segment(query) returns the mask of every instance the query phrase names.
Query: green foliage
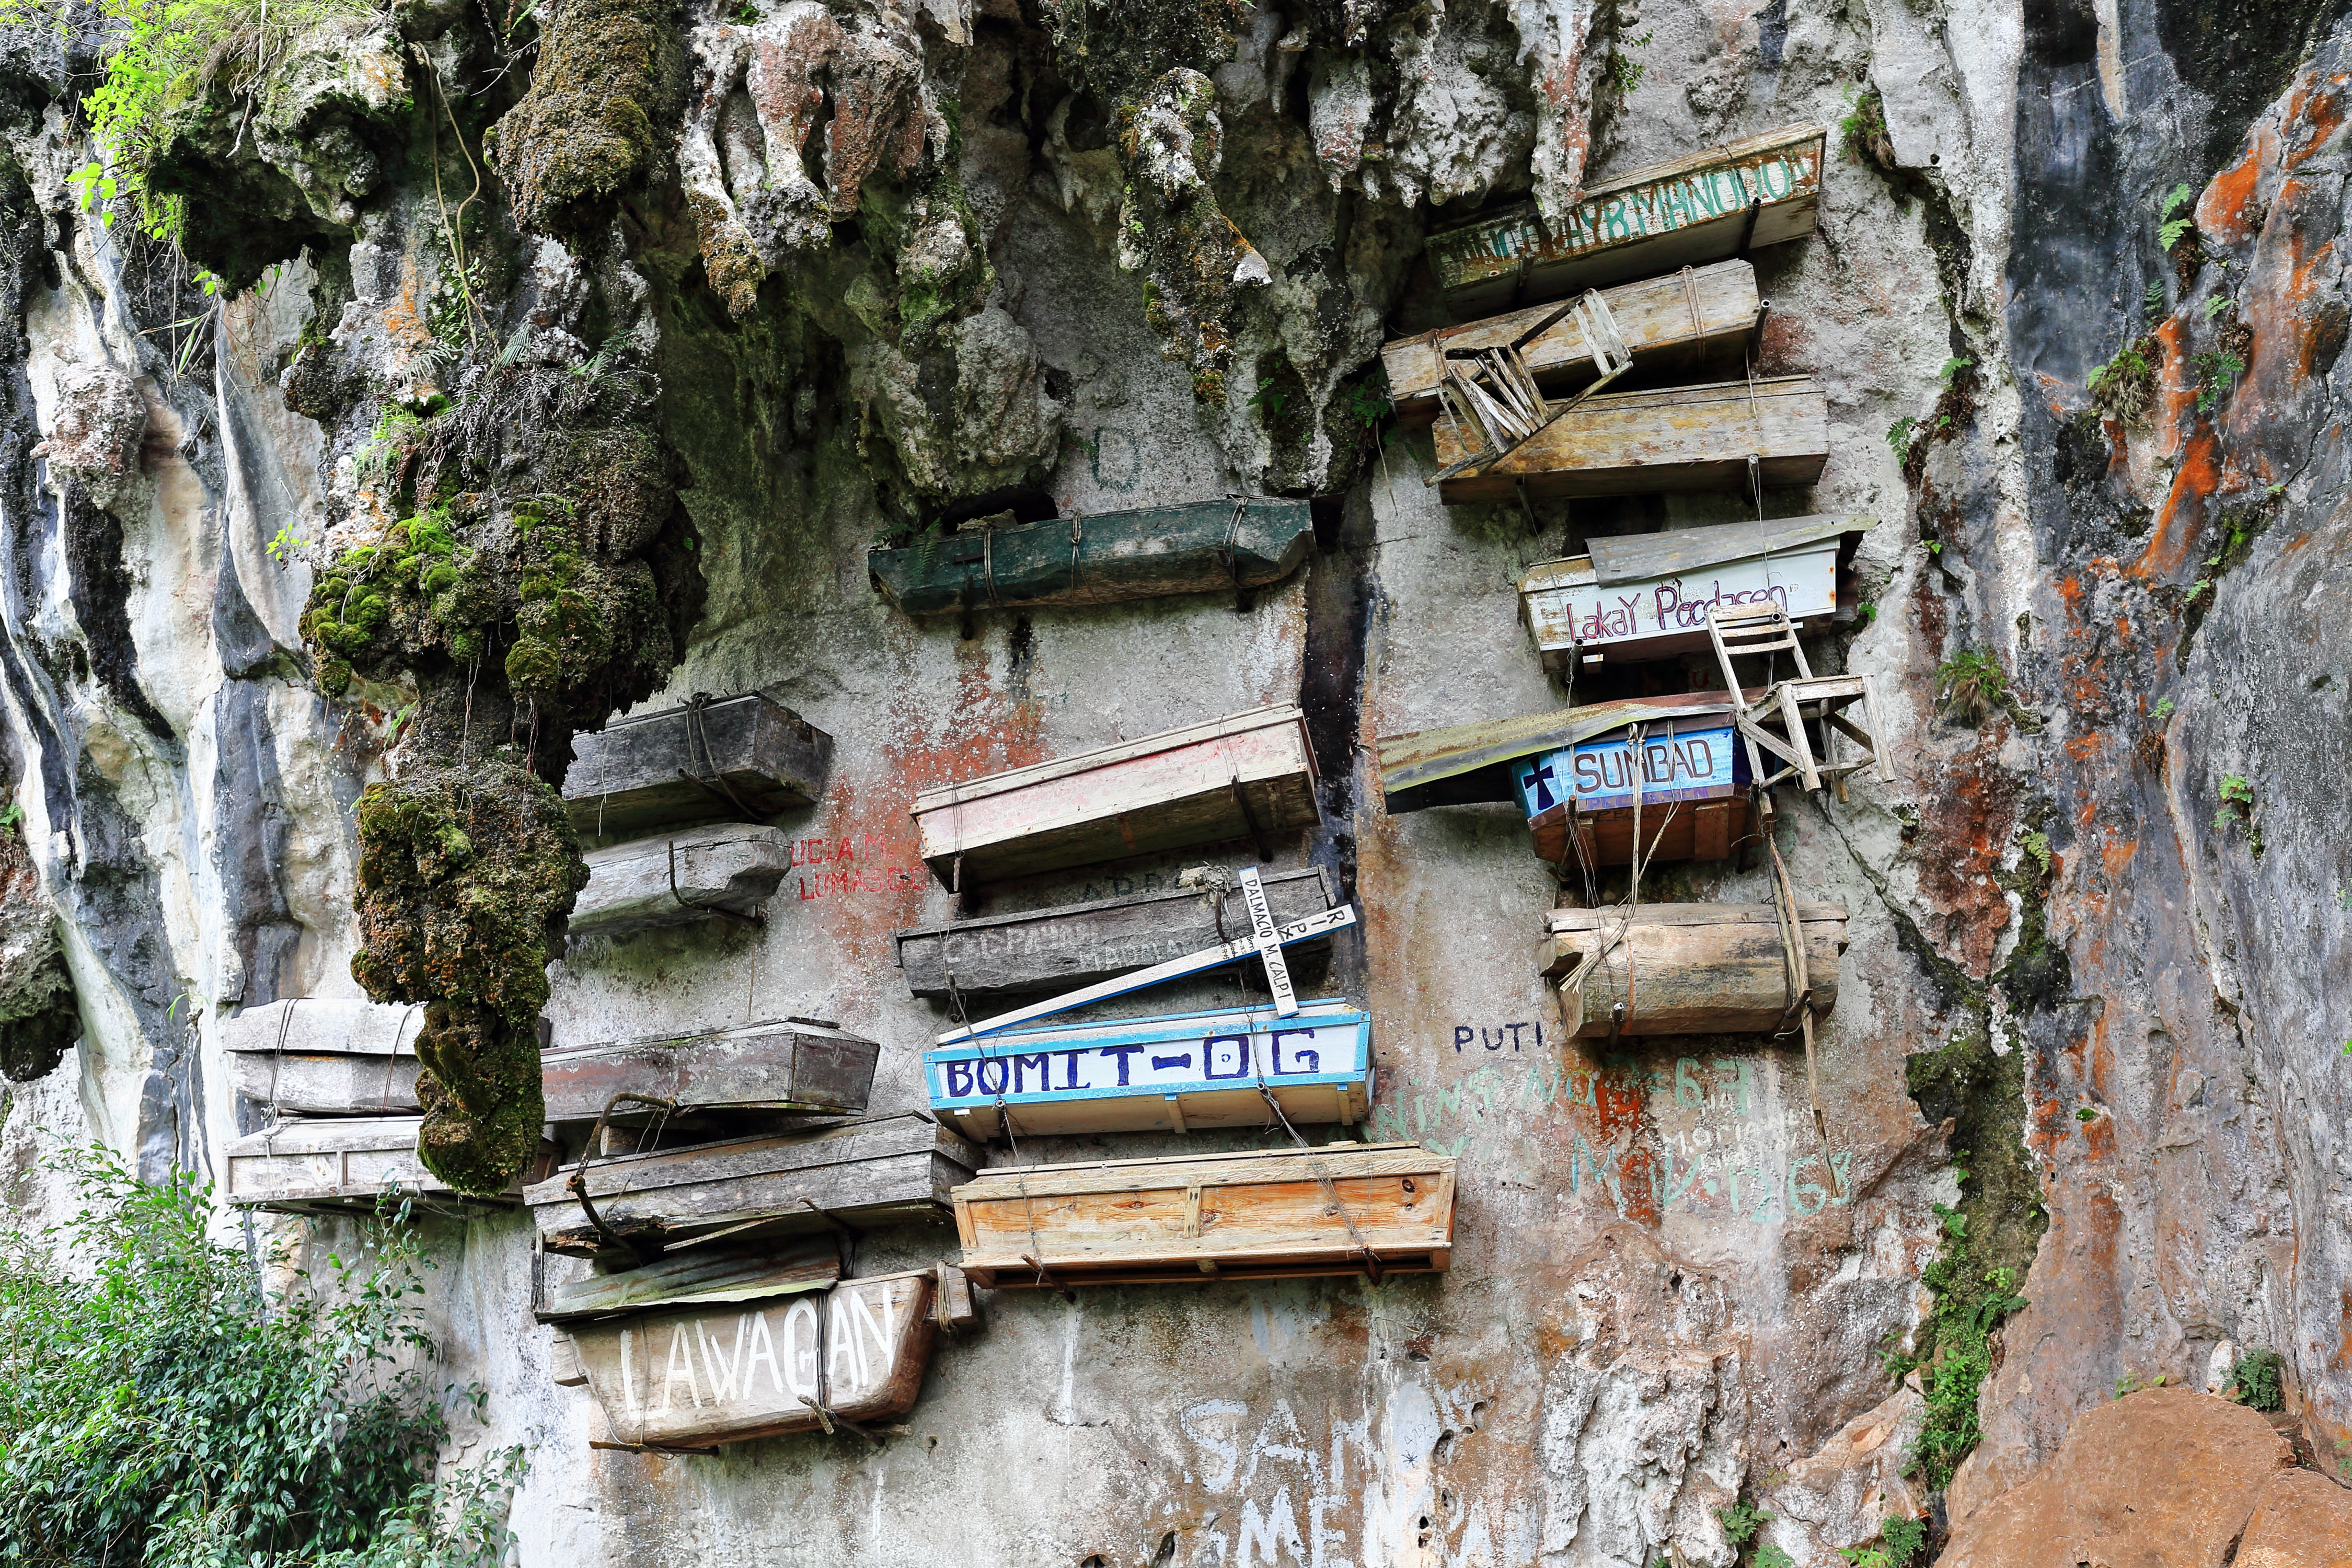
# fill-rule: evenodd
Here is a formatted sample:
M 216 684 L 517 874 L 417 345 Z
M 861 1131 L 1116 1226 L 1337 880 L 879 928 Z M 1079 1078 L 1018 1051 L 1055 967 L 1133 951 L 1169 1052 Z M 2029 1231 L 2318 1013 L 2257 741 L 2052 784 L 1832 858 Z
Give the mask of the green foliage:
M 2231 1368 L 2229 1380 L 2234 1388 L 2233 1399 L 2252 1409 L 2273 1414 L 2284 1409 L 2284 1359 L 2276 1351 L 2255 1348 L 2240 1356 Z
M 2245 361 L 2237 353 L 2224 348 L 2193 354 L 2190 359 L 2197 376 L 2198 394 L 2196 405 L 2200 412 L 2211 412 L 2226 401 L 2237 379 L 2246 369 Z
M 1957 377 L 1974 367 L 1976 363 L 1971 357 L 1953 356 L 1947 359 L 1939 369 L 1938 377 L 1940 384 L 1947 387 L 1952 386 Z
M 1865 627 L 1874 623 L 1879 609 L 1874 602 L 1864 601 L 1858 606 L 1858 615 L 1861 625 Z
M 2137 1373 L 2127 1373 L 2116 1378 L 2115 1396 L 2119 1399 L 2135 1393 L 2150 1390 L 2166 1385 L 2168 1379 L 2165 1374 L 2158 1374 L 2149 1379 Z
M 1646 72 L 1646 65 L 1629 57 L 1625 50 L 1644 48 L 1652 43 L 1655 34 L 1654 28 L 1638 37 L 1622 40 L 1618 47 L 1612 49 L 1607 67 L 1607 79 L 1620 94 L 1630 94 L 1640 85 Z
M 1894 422 L 1886 431 L 1886 438 L 1900 465 L 1908 463 L 1916 429 L 1920 423 L 1915 416 L 1905 416 Z
M 1276 378 L 1269 376 L 1260 381 L 1255 391 L 1247 401 L 1248 405 L 1260 411 L 1263 417 L 1269 421 L 1278 417 L 1287 399 L 1286 395 L 1275 390 L 1276 384 Z
M 2194 216 L 2176 216 L 2194 200 L 2194 191 L 2184 183 L 2177 185 L 2159 204 L 2159 244 L 2164 252 L 2171 252 L 2184 237 L 2194 229 Z
M 2170 698 L 2165 698 L 2158 700 L 2153 711 L 2155 718 L 2161 721 L 2168 719 L 2175 709 L 2175 705 Z
M 2219 808 L 2213 820 L 2216 832 L 2225 832 L 2234 825 L 2242 828 L 2252 853 L 2259 859 L 2263 850 L 2262 834 L 2254 816 L 2257 797 L 2246 777 L 2225 773 L 2218 791 Z
M 1874 86 L 1857 93 L 1851 84 L 1843 90 L 1849 111 L 1840 120 L 1841 140 L 1850 153 L 1870 163 L 1880 164 L 1879 150 L 1888 139 L 1882 96 Z
M 1932 1489 L 1942 1489 L 1979 1437 L 1978 1393 L 1990 1364 L 1990 1335 L 2007 1316 L 2029 1304 L 2014 1293 L 2015 1271 L 2000 1268 L 1978 1273 L 1969 1268 L 1965 1220 L 1958 1231 L 1951 1226 L 1954 1212 L 1937 1205 L 1948 1237 L 1944 1251 L 1923 1273 L 1922 1279 L 1937 1300 L 1931 1321 L 1934 1352 L 1919 1368 L 1927 1409 L 1913 1457 Z
M 2087 1105 L 2078 1108 L 2075 1113 L 2079 1122 L 2087 1123 L 2096 1119 L 2098 1113 L 2095 1108 Z
M 2222 313 L 2235 309 L 2235 302 L 2224 295 L 2218 295 L 2207 302 L 2202 310 L 2203 318 L 2210 322 Z
M 2145 335 L 2124 348 L 2093 374 L 2087 388 L 2094 405 L 2110 416 L 2133 423 L 2144 422 L 2154 408 L 2158 389 L 2156 368 L 2161 358 L 2161 348 L 2153 335 Z
M 1765 1543 L 1759 1547 L 1754 1558 L 1754 1568 L 1797 1568 L 1793 1559 L 1782 1549 L 1770 1543 Z
M 1723 1531 L 1727 1540 L 1735 1549 L 1744 1546 L 1774 1516 L 1758 1511 L 1742 1498 L 1727 1508 L 1715 1510 L 1716 1517 Z
M 1937 698 L 1947 713 L 1969 724 L 1979 723 L 2011 700 L 2005 674 L 1990 650 L 1980 646 L 1963 649 L 1939 667 L 1937 674 Z
M 282 569 L 292 552 L 308 547 L 310 542 L 296 536 L 290 523 L 282 525 L 266 546 L 266 552 Z
M 2160 280 L 2150 285 L 2144 294 L 2144 304 L 2147 313 L 2152 317 L 2165 314 L 2167 308 L 2166 286 Z
M 400 1224 L 366 1226 L 352 1259 L 330 1258 L 331 1277 L 270 1297 L 245 1251 L 208 1241 L 209 1188 L 184 1173 L 157 1186 L 138 1182 L 113 1156 L 95 1150 L 58 1155 L 54 1165 L 76 1182 L 83 1206 L 72 1222 L 38 1236 L 0 1231 L 0 1562 L 28 1564 L 144 1563 L 173 1568 L 269 1563 L 355 1568 L 492 1563 L 506 1542 L 503 1516 L 512 1472 L 438 1488 L 424 1476 L 446 1432 L 442 1397 L 412 1363 L 430 1347 L 420 1328 L 420 1259 L 414 1233 Z M 452 1512 L 459 1534 L 435 1523 L 442 1555 L 385 1555 L 384 1545 Z
M 11 800 L 4 809 L 0 809 L 0 833 L 21 836 L 21 825 L 25 815 L 21 803 Z
M 1349 416 L 1368 431 L 1393 412 L 1393 405 L 1387 393 L 1384 376 L 1377 372 L 1361 382 L 1350 384 L 1347 390 L 1347 411 Z
M 2047 877 L 2053 869 L 2053 858 L 2047 834 L 2030 829 L 2020 836 L 2020 842 L 2025 853 L 2035 864 L 2042 876 Z

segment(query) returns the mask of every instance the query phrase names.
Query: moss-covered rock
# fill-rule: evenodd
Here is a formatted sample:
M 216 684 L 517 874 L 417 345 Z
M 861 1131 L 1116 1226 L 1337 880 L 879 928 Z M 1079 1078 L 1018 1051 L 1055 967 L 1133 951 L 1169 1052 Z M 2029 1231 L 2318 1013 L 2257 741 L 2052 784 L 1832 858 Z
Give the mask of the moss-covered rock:
M 1213 185 L 1223 154 L 1214 85 L 1199 71 L 1179 66 L 1164 73 L 1140 101 L 1120 105 L 1118 143 L 1129 176 L 1118 222 L 1118 258 L 1123 268 L 1147 272 L 1146 319 L 1167 341 L 1163 354 L 1190 364 L 1196 399 L 1211 404 L 1223 403 L 1234 340 L 1232 315 L 1236 289 L 1270 283 L 1270 268 L 1221 209 Z
M 548 783 L 510 762 L 486 761 L 468 767 L 426 766 L 364 791 L 357 811 L 361 851 L 356 903 L 362 942 L 352 973 L 370 996 L 382 1002 L 426 1005 L 425 1027 L 417 1044 L 429 1120 L 419 1151 L 428 1168 L 460 1191 L 487 1194 L 502 1190 L 521 1168 L 542 1121 L 536 1022 L 550 992 L 545 971 L 570 910 L 588 874 L 562 798 Z
M 683 106 L 686 68 L 675 0 L 564 0 L 541 10 L 539 53 L 528 95 L 495 127 L 494 161 L 510 184 L 517 220 L 526 228 L 575 238 L 591 234 L 609 222 L 624 192 L 651 171 L 671 136 Z

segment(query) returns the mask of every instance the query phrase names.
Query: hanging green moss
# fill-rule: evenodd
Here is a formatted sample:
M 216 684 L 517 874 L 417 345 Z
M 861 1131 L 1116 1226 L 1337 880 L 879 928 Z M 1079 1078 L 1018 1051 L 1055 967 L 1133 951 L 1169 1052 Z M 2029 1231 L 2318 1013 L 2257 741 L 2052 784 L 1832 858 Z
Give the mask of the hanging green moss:
M 682 112 L 686 66 L 675 0 L 565 0 L 540 11 L 541 38 L 530 91 L 495 127 L 493 157 L 510 186 L 517 219 L 526 228 L 572 237 L 586 237 L 610 221 L 622 194 L 653 168 L 664 138 Z
M 361 851 L 356 903 L 362 943 L 352 964 L 354 979 L 377 1002 L 425 1005 L 425 1026 L 417 1045 L 426 1119 L 418 1151 L 428 1170 L 461 1192 L 487 1194 L 501 1192 L 526 1162 L 543 1121 L 536 1021 L 550 992 L 545 971 L 562 924 L 588 876 L 568 814 L 556 789 L 518 765 L 492 760 L 467 768 L 428 766 L 363 791 L 357 813 Z

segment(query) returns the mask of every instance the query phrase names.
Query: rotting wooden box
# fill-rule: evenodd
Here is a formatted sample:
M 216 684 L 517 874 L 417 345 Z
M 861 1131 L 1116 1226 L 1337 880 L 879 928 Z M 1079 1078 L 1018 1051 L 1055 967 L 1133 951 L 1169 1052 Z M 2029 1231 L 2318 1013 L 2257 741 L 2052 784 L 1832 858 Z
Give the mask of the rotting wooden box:
M 796 1018 L 761 1022 L 702 1034 L 665 1036 L 542 1051 L 541 1068 L 548 1121 L 591 1121 L 602 1114 L 614 1095 L 625 1091 L 654 1096 L 686 1109 L 743 1109 L 833 1113 L 861 1113 L 866 1106 L 879 1055 L 879 1044 L 847 1033 L 829 1023 Z
M 1601 291 L 1638 374 L 1691 380 L 1737 374 L 1761 315 L 1752 265 L 1737 259 L 1621 285 Z M 1537 305 L 1488 319 L 1391 341 L 1382 349 L 1383 364 L 1398 423 L 1405 429 L 1424 428 L 1438 416 L 1442 355 L 1448 350 L 1498 348 L 1535 327 L 1554 307 Z M 1525 348 L 1525 359 L 1538 385 L 1550 394 L 1567 394 L 1592 379 L 1592 359 L 1573 319 L 1558 321 Z
M 1707 612 L 1777 604 L 1803 634 L 1853 619 L 1858 610 L 1849 567 L 1863 536 L 1876 521 L 1870 517 L 1811 516 L 1756 522 L 1741 522 L 1591 540 L 1587 555 L 1538 563 L 1519 582 L 1522 613 L 1545 668 L 1566 672 L 1580 657 L 1588 662 L 1654 660 L 1708 647 Z
M 1223 893 L 1222 928 L 1216 890 L 1179 890 L 1024 911 L 894 933 L 897 960 L 914 994 L 936 999 L 971 998 L 1072 988 L 1134 970 L 1147 968 L 1222 942 L 1248 930 L 1248 917 L 1237 889 Z M 1265 875 L 1263 884 L 1277 927 L 1325 911 L 1338 903 L 1328 873 L 1316 868 Z M 1328 937 L 1285 950 L 1291 962 L 1328 950 Z
M 960 891 L 990 881 L 1223 840 L 1255 837 L 1263 858 L 1271 857 L 1273 837 L 1318 821 L 1315 764 L 1302 711 L 1295 705 L 1272 706 L 918 794 L 910 814 L 919 827 L 921 858 L 942 886 Z
M 813 1131 L 752 1136 L 595 1159 L 586 1168 L 589 1200 L 619 1245 L 599 1233 L 569 1187 L 570 1168 L 525 1190 L 541 1241 L 549 1250 L 586 1256 L 613 1255 L 630 1246 L 667 1247 L 722 1232 L 740 1237 L 798 1234 L 828 1227 L 828 1215 L 854 1226 L 945 1217 L 949 1190 L 982 1164 L 982 1152 L 926 1114 L 908 1113 L 842 1122 Z
M 701 826 L 586 853 L 590 881 L 580 893 L 568 926 L 577 937 L 607 937 L 717 918 L 756 921 L 792 866 L 792 840 L 774 826 L 723 823 Z
M 1216 1279 L 1264 1279 L 1444 1271 L 1450 1266 L 1455 1161 L 1407 1142 L 1236 1152 L 1194 1157 L 1006 1167 L 984 1173 L 952 1194 L 965 1269 L 976 1283 L 997 1288 L 1192 1282 Z
M 1811 235 L 1816 227 L 1827 127 L 1800 123 L 1639 168 L 1589 184 L 1563 224 L 1548 226 L 1531 202 L 1430 236 L 1424 247 L 1448 306 L 1458 316 L 1477 316 L 1559 297 L 1570 291 L 1718 261 Z
M 1303 500 L 1262 498 L 1227 499 L 1019 523 L 1006 517 L 967 522 L 956 531 L 925 535 L 904 548 L 875 547 L 867 556 L 873 584 L 904 614 L 919 616 L 1002 608 L 1090 605 L 1151 597 L 1216 592 L 1246 595 L 1291 575 L 1314 542 L 1310 506 Z
M 291 1119 L 231 1142 L 226 1149 L 227 1201 L 234 1205 L 298 1213 L 373 1210 L 382 1195 L 414 1198 L 422 1208 L 464 1211 L 478 1206 L 504 1206 L 520 1199 L 527 1183 L 539 1180 L 552 1164 L 556 1150 L 543 1142 L 536 1157 L 505 1194 L 487 1198 L 458 1194 L 425 1168 L 415 1153 L 422 1116 Z
M 1370 1016 L 1342 999 L 1303 1001 L 1296 1014 L 1281 1017 L 1270 1006 L 1098 1020 L 1008 1029 L 924 1053 L 924 1069 L 932 1109 L 972 1137 L 993 1138 L 1008 1116 L 1018 1136 L 1274 1127 L 1280 1122 L 1356 1124 L 1368 1117 L 1373 1089 Z
M 575 1324 L 568 1331 L 586 1384 L 620 1446 L 636 1447 L 700 1447 L 850 1424 L 854 1430 L 905 1415 L 914 1407 L 940 1328 L 940 1272 L 927 1268 L 840 1281 L 824 1289 L 793 1289 L 780 1295 L 722 1304 L 693 1304 Z
M 1548 912 L 1548 932 L 1538 947 L 1538 969 L 1558 989 L 1561 1017 L 1571 1037 L 1759 1033 L 1795 1027 L 1790 976 L 1780 921 L 1772 905 L 1646 904 L 1632 908 L 1559 908 Z M 1846 946 L 1847 910 L 1841 903 L 1798 904 L 1796 926 L 1805 943 L 1812 1013 L 1818 1017 L 1832 1012 L 1837 1000 L 1840 958 Z
M 243 1009 L 219 1026 L 229 1083 L 239 1096 L 292 1116 L 388 1116 L 419 1111 L 415 1040 L 425 1023 L 424 1009 L 352 998 L 286 998 Z
M 1752 478 L 1766 489 L 1807 485 L 1820 479 L 1829 454 L 1827 402 L 1817 383 L 1802 375 L 1595 395 L 1486 466 L 1440 481 L 1438 492 L 1445 504 L 1559 498 L 1582 499 L 1711 489 L 1748 491 Z M 1443 417 L 1432 426 L 1437 463 L 1447 466 L 1477 452 L 1484 438 Z
M 759 822 L 821 797 L 832 760 L 833 739 L 763 693 L 753 692 L 613 721 L 600 732 L 577 736 L 563 793 L 576 829 L 586 836 L 632 835 L 686 821 L 730 817 Z

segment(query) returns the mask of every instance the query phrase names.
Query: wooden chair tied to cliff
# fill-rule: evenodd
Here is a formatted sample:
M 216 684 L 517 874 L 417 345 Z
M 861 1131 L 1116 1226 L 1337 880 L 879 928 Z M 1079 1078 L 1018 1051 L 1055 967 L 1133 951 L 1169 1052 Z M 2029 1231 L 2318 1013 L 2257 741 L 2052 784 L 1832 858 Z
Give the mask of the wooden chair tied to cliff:
M 1606 301 L 1598 290 L 1591 290 L 1547 313 L 1508 342 L 1490 347 L 1443 348 L 1438 394 L 1444 416 L 1465 432 L 1475 430 L 1483 439 L 1477 450 L 1439 469 L 1425 483 L 1434 486 L 1459 474 L 1498 461 L 1629 370 L 1633 362 Z M 1559 321 L 1572 314 L 1597 378 L 1559 404 L 1548 401 L 1527 358 L 1527 349 Z M 1431 347 L 1436 348 L 1437 334 L 1431 333 Z
M 1892 783 L 1893 771 L 1878 736 L 1884 733 L 1874 682 L 1867 675 L 1814 676 L 1786 610 L 1776 603 L 1769 607 L 1726 613 L 1711 607 L 1706 628 L 1728 691 L 1740 695 L 1733 724 L 1748 748 L 1752 786 L 1760 791 L 1794 777 L 1808 790 L 1820 790 L 1830 781 L 1843 801 L 1848 774 L 1874 767 L 1881 783 Z M 1767 659 L 1764 694 L 1753 701 L 1746 700 L 1733 662 L 1745 657 Z M 1777 678 L 1778 658 L 1785 651 L 1796 672 L 1788 679 Z M 1863 748 L 1859 758 L 1841 758 L 1840 736 Z M 1857 725 L 1848 710 L 1859 702 L 1868 729 Z M 1778 772 L 1768 772 L 1762 757 L 1767 752 L 1778 761 Z

